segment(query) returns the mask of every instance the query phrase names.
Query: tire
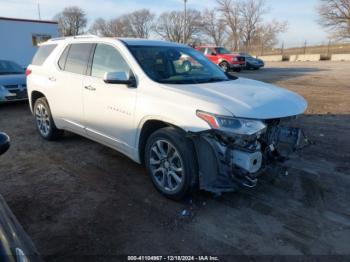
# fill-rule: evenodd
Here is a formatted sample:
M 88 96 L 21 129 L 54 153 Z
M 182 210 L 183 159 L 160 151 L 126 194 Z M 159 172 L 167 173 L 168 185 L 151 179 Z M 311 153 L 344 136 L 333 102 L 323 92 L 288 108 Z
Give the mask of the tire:
M 165 196 L 173 200 L 181 200 L 192 191 L 197 183 L 198 177 L 198 172 L 196 156 L 193 143 L 190 139 L 186 138 L 184 132 L 172 127 L 166 127 L 154 132 L 149 138 L 146 144 L 145 153 L 145 162 L 148 173 L 152 180 L 153 184 L 158 191 Z
M 219 64 L 219 65 L 222 70 L 226 73 L 229 72 L 229 68 L 230 68 L 229 64 L 225 61 L 224 61 Z
M 36 126 L 38 131 L 42 138 L 49 141 L 53 141 L 59 139 L 63 135 L 63 131 L 58 129 L 57 128 L 53 120 L 51 112 L 46 98 L 44 97 L 43 97 L 36 100 L 34 106 L 34 115 L 36 122 Z

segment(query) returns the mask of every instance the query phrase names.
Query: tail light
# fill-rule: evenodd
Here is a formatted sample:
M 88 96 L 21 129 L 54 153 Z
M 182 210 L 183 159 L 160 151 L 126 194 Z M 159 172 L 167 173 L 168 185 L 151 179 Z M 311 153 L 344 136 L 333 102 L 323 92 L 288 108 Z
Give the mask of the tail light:
M 27 77 L 32 73 L 32 70 L 28 69 L 26 69 L 25 74 Z

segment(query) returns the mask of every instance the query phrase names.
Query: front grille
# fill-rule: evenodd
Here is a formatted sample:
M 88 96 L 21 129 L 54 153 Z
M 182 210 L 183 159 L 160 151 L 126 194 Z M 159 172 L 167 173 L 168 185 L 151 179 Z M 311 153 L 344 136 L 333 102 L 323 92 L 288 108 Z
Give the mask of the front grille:
M 22 84 L 24 85 L 4 85 L 5 88 L 10 90 L 17 89 L 25 89 L 27 88 L 26 84 Z
M 19 100 L 26 99 L 28 98 L 27 91 L 25 90 L 11 90 L 10 92 L 11 94 L 15 94 L 15 96 L 8 96 L 7 95 L 6 100 Z
M 5 85 L 3 86 L 7 89 L 18 89 L 19 87 L 19 85 Z
M 238 56 L 238 61 L 243 62 L 245 62 L 245 57 L 240 56 L 239 58 Z

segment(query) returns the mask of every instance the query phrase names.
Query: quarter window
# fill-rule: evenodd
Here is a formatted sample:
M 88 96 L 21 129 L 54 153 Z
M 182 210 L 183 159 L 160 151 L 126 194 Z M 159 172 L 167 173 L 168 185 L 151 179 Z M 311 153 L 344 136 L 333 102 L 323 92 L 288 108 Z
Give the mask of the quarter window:
M 38 50 L 33 58 L 32 63 L 33 65 L 37 65 L 39 66 L 43 64 L 53 51 L 56 47 L 58 45 L 44 45 L 40 47 L 39 48 Z
M 119 52 L 113 47 L 109 45 L 103 44 L 97 44 L 94 55 L 91 73 L 91 76 L 95 77 L 102 78 L 106 72 L 123 72 L 130 73 L 130 68 Z
M 67 46 L 61 56 L 59 60 L 58 64 L 61 70 L 65 70 L 65 67 L 68 54 L 70 46 Z
M 65 66 L 65 71 L 66 71 L 79 74 L 86 74 L 86 71 L 91 52 L 92 48 L 93 48 L 94 44 L 87 43 L 83 43 L 81 44 L 72 44 L 70 47 L 66 61 Z

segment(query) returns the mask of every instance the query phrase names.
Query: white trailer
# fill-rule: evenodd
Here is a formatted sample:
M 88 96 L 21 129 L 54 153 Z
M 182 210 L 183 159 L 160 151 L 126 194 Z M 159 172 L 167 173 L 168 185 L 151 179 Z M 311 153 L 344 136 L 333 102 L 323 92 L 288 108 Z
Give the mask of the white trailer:
M 58 23 L 53 21 L 35 20 L 34 20 L 0 17 L 0 34 L 1 38 L 0 45 L 0 60 L 10 60 L 15 62 L 24 67 L 30 64 L 32 58 L 37 50 L 38 44 L 54 37 L 58 37 Z

